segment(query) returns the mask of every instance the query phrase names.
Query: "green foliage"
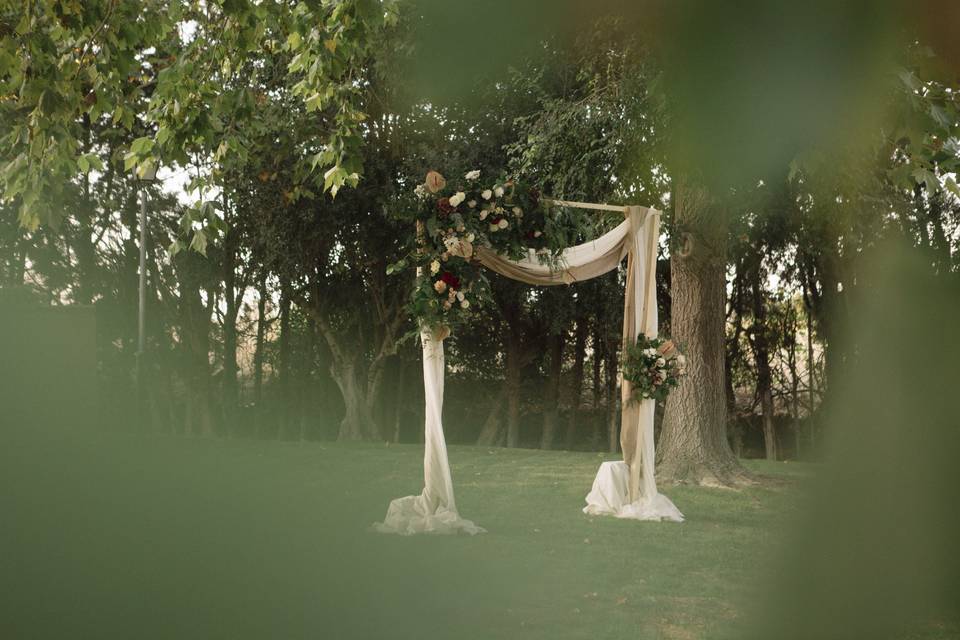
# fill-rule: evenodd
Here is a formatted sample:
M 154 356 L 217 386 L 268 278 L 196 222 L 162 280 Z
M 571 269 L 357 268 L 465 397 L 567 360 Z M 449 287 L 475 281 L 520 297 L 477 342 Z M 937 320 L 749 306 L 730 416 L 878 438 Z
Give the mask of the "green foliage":
M 18 202 L 20 222 L 29 228 L 56 223 L 62 214 L 54 208 L 58 193 L 77 175 L 100 167 L 80 150 L 84 131 L 96 123 L 141 133 L 123 157 L 123 168 L 144 176 L 159 165 L 204 166 L 189 186 L 201 192 L 223 185 L 223 175 L 254 158 L 258 148 L 251 142 L 277 121 L 270 103 L 294 95 L 319 126 L 317 148 L 298 158 L 296 196 L 310 195 L 309 183 L 335 194 L 344 186 L 357 186 L 362 171 L 361 138 L 365 114 L 363 100 L 369 59 L 381 44 L 381 35 L 396 23 L 398 14 L 395 1 L 359 0 L 314 3 L 178 0 L 174 2 L 98 0 L 43 0 L 24 4 L 20 10 L 0 17 L 0 122 L 6 123 L 0 146 L 0 186 L 4 200 Z M 281 95 L 258 91 L 264 75 L 277 73 L 278 61 L 290 82 Z M 215 235 L 199 205 L 187 214 L 198 235 Z
M 960 191 L 953 176 L 960 168 L 960 93 L 947 82 L 941 79 L 935 68 L 935 59 L 930 49 L 915 47 L 908 67 L 901 68 L 897 74 L 892 104 L 893 121 L 885 142 L 892 161 L 888 171 L 889 180 L 898 188 L 911 190 L 918 185 L 932 195 L 945 188 L 955 196 L 960 198 Z
M 575 220 L 542 200 L 539 189 L 502 176 L 494 180 L 483 179 L 481 170 L 471 170 L 460 180 L 448 182 L 435 170 L 427 174 L 426 183 L 416 186 L 413 205 L 415 222 L 423 232 L 407 258 L 388 267 L 389 273 L 397 272 L 404 264 L 418 267 L 418 278 L 409 309 L 420 325 L 452 327 L 462 323 L 476 303 L 489 303 L 489 285 L 483 270 L 475 260 L 475 251 L 482 247 L 512 259 L 528 258 L 531 251 L 544 263 L 559 267 L 560 253 L 577 238 Z

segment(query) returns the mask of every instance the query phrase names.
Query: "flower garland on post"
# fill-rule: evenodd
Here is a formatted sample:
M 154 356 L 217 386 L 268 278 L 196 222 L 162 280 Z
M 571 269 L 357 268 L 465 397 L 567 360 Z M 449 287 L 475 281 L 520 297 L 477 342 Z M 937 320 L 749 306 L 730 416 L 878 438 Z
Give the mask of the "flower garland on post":
M 623 360 L 622 372 L 624 378 L 633 384 L 633 400 L 638 402 L 647 399 L 662 401 L 666 399 L 670 391 L 679 384 L 679 380 L 686 372 L 686 359 L 678 346 L 671 339 L 651 338 L 641 334 L 633 345 L 627 347 Z
M 482 246 L 513 259 L 521 259 L 532 248 L 545 263 L 557 263 L 562 252 L 577 235 L 573 226 L 565 223 L 541 199 L 539 190 L 503 177 L 487 183 L 481 180 L 481 170 L 471 170 L 454 184 L 436 171 L 428 172 L 424 182 L 414 188 L 413 206 L 417 228 L 417 250 L 388 268 L 388 273 L 400 272 L 412 264 L 418 268 L 418 276 L 408 307 L 420 326 L 453 328 L 465 321 L 476 308 L 490 299 L 489 284 L 474 256 L 476 247 Z

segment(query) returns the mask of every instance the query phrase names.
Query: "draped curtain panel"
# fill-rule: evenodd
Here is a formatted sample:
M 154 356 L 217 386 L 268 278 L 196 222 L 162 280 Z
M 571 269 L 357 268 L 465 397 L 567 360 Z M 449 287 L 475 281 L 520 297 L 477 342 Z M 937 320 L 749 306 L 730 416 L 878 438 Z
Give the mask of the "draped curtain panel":
M 564 250 L 558 267 L 541 263 L 533 249 L 522 260 L 511 260 L 483 247 L 476 249 L 475 258 L 488 268 L 507 277 L 533 285 L 561 285 L 594 278 L 616 269 L 624 257 L 628 259 L 624 311 L 623 338 L 625 346 L 633 343 L 640 333 L 655 337 L 658 329 L 655 278 L 659 217 L 657 210 L 626 206 L 626 219 L 614 229 L 595 240 Z M 385 521 L 374 526 L 377 531 L 407 535 L 418 533 L 479 533 L 485 531 L 472 522 L 461 518 L 457 512 L 441 420 L 444 382 L 443 340 L 449 332 L 441 328 L 422 331 L 424 379 L 426 404 L 425 429 L 424 488 L 420 495 L 392 500 Z M 622 399 L 621 442 L 624 461 L 602 464 L 587 499 L 586 513 L 636 519 L 682 521 L 683 516 L 668 498 L 657 492 L 654 469 L 654 400 L 634 401 L 629 381 L 621 380 Z

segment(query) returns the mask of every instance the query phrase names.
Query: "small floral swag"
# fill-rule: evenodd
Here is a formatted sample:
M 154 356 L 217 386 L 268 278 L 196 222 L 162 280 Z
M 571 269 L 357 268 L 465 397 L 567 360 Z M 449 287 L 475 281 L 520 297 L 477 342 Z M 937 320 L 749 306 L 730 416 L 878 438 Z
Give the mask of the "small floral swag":
M 452 328 L 466 321 L 475 310 L 490 299 L 489 282 L 475 256 L 476 248 L 483 246 L 511 259 L 521 259 L 532 248 L 545 264 L 559 264 L 561 253 L 576 238 L 577 230 L 570 220 L 548 206 L 537 189 L 504 177 L 491 181 L 482 180 L 480 170 L 471 170 L 458 181 L 449 181 L 437 171 L 428 171 L 425 181 L 415 187 L 411 204 L 420 232 L 415 246 L 406 257 L 388 267 L 388 273 L 396 273 L 410 266 L 419 267 L 418 275 L 408 308 L 420 326 Z
M 641 334 L 633 345 L 627 348 L 624 355 L 622 369 L 624 379 L 630 381 L 633 387 L 633 400 L 638 401 L 646 399 L 665 400 L 672 389 L 678 385 L 681 377 L 686 374 L 686 358 L 676 343 L 669 339 L 651 338 Z

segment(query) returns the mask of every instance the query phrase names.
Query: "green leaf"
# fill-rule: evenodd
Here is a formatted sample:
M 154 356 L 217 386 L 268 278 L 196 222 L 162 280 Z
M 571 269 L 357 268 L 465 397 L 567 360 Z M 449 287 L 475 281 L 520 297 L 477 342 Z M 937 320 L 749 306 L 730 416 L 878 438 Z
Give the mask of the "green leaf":
M 315 93 L 306 99 L 305 102 L 306 108 L 308 112 L 312 112 L 317 110 L 321 108 L 323 99 L 319 93 Z
M 143 155 L 150 152 L 154 145 L 154 140 L 149 137 L 139 137 L 131 145 L 131 152 L 139 155 Z
M 946 189 L 960 199 L 960 187 L 952 176 L 945 179 L 944 185 Z
M 207 238 L 203 230 L 197 230 L 194 234 L 190 246 L 192 250 L 196 251 L 202 255 L 206 256 Z
M 922 167 L 918 167 L 911 174 L 918 184 L 925 184 L 928 192 L 932 193 L 936 191 L 939 186 L 939 182 L 935 174 L 928 169 Z

